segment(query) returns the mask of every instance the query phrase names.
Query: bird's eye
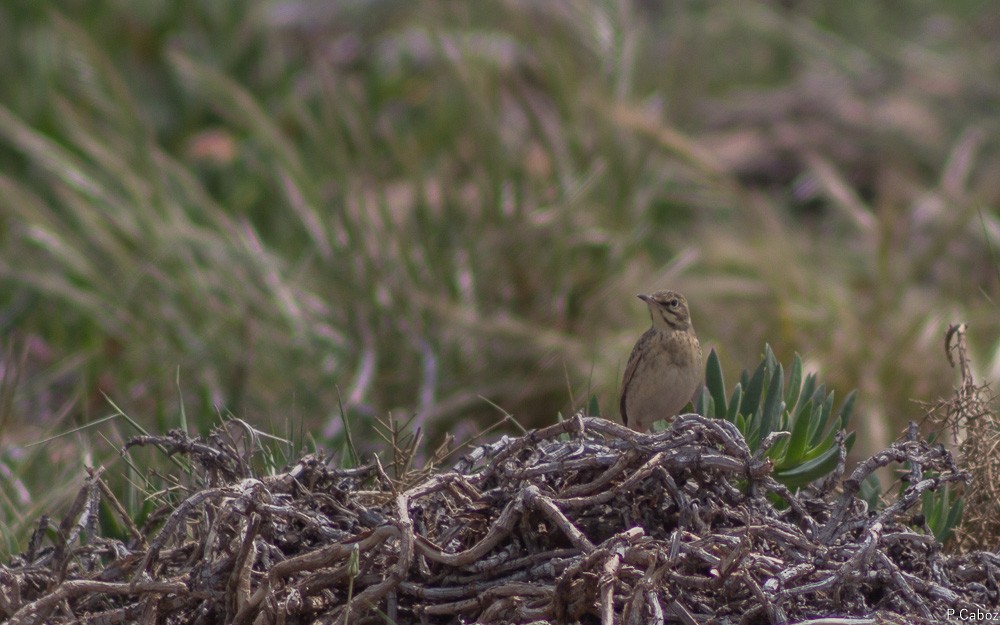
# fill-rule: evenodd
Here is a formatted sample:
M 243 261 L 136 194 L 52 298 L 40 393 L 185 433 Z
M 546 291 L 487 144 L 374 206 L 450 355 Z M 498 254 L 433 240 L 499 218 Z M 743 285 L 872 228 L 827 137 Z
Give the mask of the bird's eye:
M 678 307 L 679 303 L 678 299 L 674 298 L 669 301 L 667 305 L 672 308 Z

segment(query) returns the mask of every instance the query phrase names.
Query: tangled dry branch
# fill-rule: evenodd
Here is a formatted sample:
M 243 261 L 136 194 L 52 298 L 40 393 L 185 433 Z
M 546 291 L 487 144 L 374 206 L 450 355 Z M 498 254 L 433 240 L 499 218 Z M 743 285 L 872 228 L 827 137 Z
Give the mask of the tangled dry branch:
M 0 568 L 0 614 L 12 624 L 71 623 L 206 623 L 265 624 L 326 623 L 587 623 L 784 624 L 836 614 L 845 623 L 944 623 L 961 610 L 982 614 L 1000 604 L 1000 556 L 987 552 L 947 555 L 927 532 L 911 529 L 913 510 L 923 491 L 966 478 L 945 450 L 917 440 L 901 441 L 859 466 L 845 481 L 793 494 L 771 477 L 771 466 L 762 454 L 753 455 L 736 429 L 726 422 L 685 414 L 663 433 L 639 434 L 604 419 L 577 417 L 547 428 L 476 448 L 451 468 L 401 490 L 376 465 L 341 471 L 310 455 L 282 475 L 253 479 L 235 449 L 175 432 L 166 437 L 137 439 L 134 444 L 156 444 L 201 463 L 203 485 L 178 504 L 156 512 L 144 528 L 131 527 L 127 541 L 100 536 L 96 522 L 101 501 L 125 517 L 96 471 L 47 545 L 34 539 L 25 553 Z M 869 511 L 857 495 L 862 480 L 878 467 L 907 461 L 914 477 L 896 501 L 881 511 Z

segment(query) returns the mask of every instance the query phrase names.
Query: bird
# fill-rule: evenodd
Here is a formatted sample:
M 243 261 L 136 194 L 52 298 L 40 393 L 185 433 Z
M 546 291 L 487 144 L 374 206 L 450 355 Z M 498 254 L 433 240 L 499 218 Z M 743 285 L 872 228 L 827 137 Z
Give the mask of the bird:
M 625 425 L 640 432 L 647 432 L 655 421 L 675 416 L 692 398 L 702 382 L 702 350 L 692 323 L 687 300 L 681 293 L 671 290 L 662 290 L 649 294 L 636 295 L 646 303 L 650 313 L 652 325 L 637 341 L 628 360 L 622 382 L 620 405 L 620 412 Z

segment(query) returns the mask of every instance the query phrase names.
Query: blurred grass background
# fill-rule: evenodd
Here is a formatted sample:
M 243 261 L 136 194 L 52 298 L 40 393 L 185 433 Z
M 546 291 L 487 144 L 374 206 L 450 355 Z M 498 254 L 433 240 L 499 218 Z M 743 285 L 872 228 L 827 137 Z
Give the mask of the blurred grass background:
M 475 3 L 378 0 L 64 2 L 56 9 L 25 0 L 0 5 L 0 324 L 4 345 L 0 391 L 0 514 L 8 550 L 18 549 L 33 518 L 62 506 L 82 482 L 81 464 L 115 463 L 115 448 L 136 429 L 120 418 L 43 445 L 27 445 L 115 413 L 106 397 L 151 431 L 187 425 L 203 432 L 230 413 L 275 433 L 304 430 L 327 446 L 343 449 L 342 405 L 362 446 L 372 444 L 375 417 L 413 418 L 435 444 L 446 431 L 466 439 L 507 412 L 527 428 L 583 408 L 592 393 L 612 419 L 623 361 L 649 318 L 636 293 L 669 286 L 687 294 L 704 347 L 717 347 L 729 379 L 756 363 L 767 341 L 784 363 L 796 352 L 840 395 L 859 387 L 855 423 L 863 452 L 882 445 L 953 383 L 942 345 L 948 322 L 967 320 L 981 376 L 992 380 L 1000 367 L 996 305 L 1000 219 L 1000 8 L 987 0 L 913 3 L 725 0 L 706 2 L 489 0 Z

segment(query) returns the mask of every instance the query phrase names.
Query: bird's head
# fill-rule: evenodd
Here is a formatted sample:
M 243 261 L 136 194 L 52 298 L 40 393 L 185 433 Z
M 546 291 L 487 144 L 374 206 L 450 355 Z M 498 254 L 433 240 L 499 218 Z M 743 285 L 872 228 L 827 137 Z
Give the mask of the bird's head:
M 652 322 L 654 328 L 665 331 L 681 330 L 685 331 L 692 327 L 687 300 L 682 294 L 671 290 L 662 290 L 649 294 L 640 294 L 636 297 L 645 301 L 649 309 Z

